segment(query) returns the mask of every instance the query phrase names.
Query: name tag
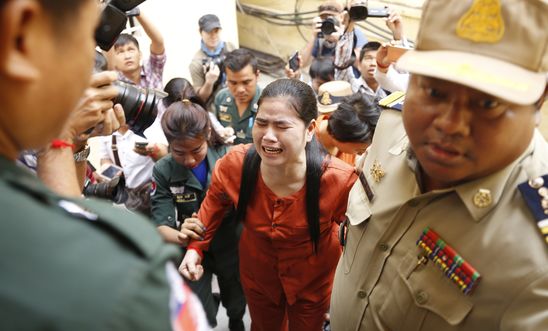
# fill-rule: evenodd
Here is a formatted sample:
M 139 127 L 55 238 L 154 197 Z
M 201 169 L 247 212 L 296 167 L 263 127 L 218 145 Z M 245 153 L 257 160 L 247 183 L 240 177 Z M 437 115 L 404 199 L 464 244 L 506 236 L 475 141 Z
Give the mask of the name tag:
M 219 117 L 220 121 L 229 122 L 233 121 L 232 120 L 232 118 L 230 114 L 222 113 L 223 114 L 219 114 Z
M 177 194 L 175 198 L 177 204 L 178 203 L 183 203 L 192 202 L 197 200 L 197 197 L 195 193 L 188 193 L 184 194 Z

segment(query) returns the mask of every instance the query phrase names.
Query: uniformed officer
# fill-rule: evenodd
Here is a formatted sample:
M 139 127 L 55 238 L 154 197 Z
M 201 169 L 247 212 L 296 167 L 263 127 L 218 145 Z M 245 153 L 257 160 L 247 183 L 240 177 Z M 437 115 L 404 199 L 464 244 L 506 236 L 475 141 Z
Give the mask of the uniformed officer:
M 95 42 L 93 38 L 99 15 L 97 2 L 92 0 L 54 1 L 0 0 L 0 151 L 0 250 L 3 254 L 0 263 L 0 330 L 181 330 L 184 325 L 193 325 L 192 331 L 205 326 L 195 319 L 205 315 L 183 284 L 171 261 L 179 255 L 176 248 L 165 244 L 146 220 L 97 201 L 74 198 L 52 192 L 27 171 L 16 166 L 14 161 L 21 150 L 51 148 L 50 162 L 63 167 L 62 171 L 57 170 L 58 180 L 76 183 L 76 170 L 72 147 L 74 137 L 62 129 L 90 81 L 93 64 Z M 96 100 L 101 108 L 113 102 Z M 53 172 L 57 169 L 44 167 Z
M 537 0 L 430 0 L 425 2 L 416 50 L 407 52 L 396 65 L 412 74 L 402 114 L 390 109 L 382 113 L 360 177 L 350 192 L 347 214 L 348 223 L 339 231 L 344 250 L 336 272 L 331 303 L 331 324 L 333 330 L 548 330 L 548 324 L 548 219 L 548 144 L 535 128 L 540 108 L 546 97 L 548 27 L 548 3 Z
M 196 224 L 192 224 L 192 218 L 185 223 L 185 219 L 192 217 L 198 210 L 205 196 L 216 161 L 226 154 L 227 146 L 222 144 L 222 139 L 212 130 L 207 112 L 200 106 L 185 99 L 183 102 L 175 102 L 166 111 L 162 119 L 162 127 L 170 144 L 171 152 L 155 164 L 153 172 L 153 192 L 151 196 L 152 218 L 166 241 L 186 247 L 189 236 L 198 239 L 201 232 L 195 233 Z M 228 213 L 225 217 L 220 230 L 213 240 L 209 251 L 205 252 L 204 277 L 197 281 L 188 283 L 203 303 L 209 322 L 213 328 L 217 325 L 216 318 L 219 301 L 212 294 L 211 282 L 213 273 L 217 275 L 220 291 L 220 299 L 227 310 L 230 330 L 242 330 L 244 326 L 242 321 L 245 311 L 246 302 L 240 282 L 238 261 L 239 224 L 234 217 L 234 213 Z
M 244 49 L 237 49 L 227 54 L 224 62 L 224 66 L 226 74 L 227 88 L 222 89 L 215 98 L 215 115 L 223 126 L 228 127 L 232 127 L 236 136 L 233 144 L 245 144 L 253 142 L 251 132 L 258 107 L 257 102 L 261 93 L 261 88 L 257 85 L 259 73 L 257 66 L 257 60 L 253 54 Z

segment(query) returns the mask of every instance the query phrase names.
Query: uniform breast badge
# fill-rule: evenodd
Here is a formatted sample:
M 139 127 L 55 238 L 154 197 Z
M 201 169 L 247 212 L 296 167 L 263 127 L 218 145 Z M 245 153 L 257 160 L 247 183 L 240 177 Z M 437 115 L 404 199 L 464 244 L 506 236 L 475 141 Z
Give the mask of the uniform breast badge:
M 376 183 L 379 183 L 384 176 L 386 175 L 385 171 L 381 168 L 381 166 L 379 162 L 375 160 L 371 168 L 370 169 L 370 173 Z
M 546 243 L 548 244 L 548 175 L 543 175 L 545 176 L 535 178 L 523 183 L 519 184 L 518 187 L 527 205 L 537 222 L 537 226 Z
M 474 205 L 479 208 L 485 208 L 491 205 L 492 201 L 492 196 L 490 190 L 484 189 L 479 189 L 477 193 L 474 195 L 473 200 Z
M 450 279 L 466 295 L 470 295 L 477 286 L 482 276 L 433 230 L 427 227 L 423 231 L 416 245 L 422 249 L 426 257 L 442 270 L 446 277 Z

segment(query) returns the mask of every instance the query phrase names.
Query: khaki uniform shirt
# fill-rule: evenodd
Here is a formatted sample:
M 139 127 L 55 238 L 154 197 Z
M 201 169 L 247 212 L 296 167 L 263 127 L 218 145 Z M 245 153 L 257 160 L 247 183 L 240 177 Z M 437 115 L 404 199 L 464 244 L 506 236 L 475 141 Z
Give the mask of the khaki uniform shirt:
M 357 181 L 350 193 L 347 214 L 350 223 L 343 254 L 336 271 L 331 304 L 331 323 L 333 331 L 350 330 L 434 331 L 447 330 L 500 330 L 505 331 L 548 330 L 548 247 L 522 197 L 517 188 L 518 184 L 548 172 L 548 149 L 546 141 L 536 132 L 530 146 L 514 163 L 491 175 L 448 189 L 422 193 L 416 178 L 417 162 L 408 152 L 408 144 L 399 113 L 386 109 L 381 116 L 363 171 L 374 197 L 370 201 L 361 183 Z M 430 260 L 425 264 L 418 263 L 422 251 L 417 246 L 420 235 L 427 226 L 438 233 L 456 252 L 481 274 L 481 280 L 471 295 L 466 295 Z M 482 207 L 474 201 L 480 189 L 489 190 L 491 201 Z M 386 174 L 376 183 L 371 172 L 375 162 Z
M 235 136 L 234 145 L 239 144 L 245 144 L 252 143 L 252 129 L 257 112 L 258 107 L 257 103 L 261 93 L 261 88 L 257 86 L 255 95 L 249 104 L 242 116 L 240 116 L 234 99 L 228 88 L 221 90 L 217 95 L 215 99 L 215 114 L 221 124 L 225 127 L 233 127 Z

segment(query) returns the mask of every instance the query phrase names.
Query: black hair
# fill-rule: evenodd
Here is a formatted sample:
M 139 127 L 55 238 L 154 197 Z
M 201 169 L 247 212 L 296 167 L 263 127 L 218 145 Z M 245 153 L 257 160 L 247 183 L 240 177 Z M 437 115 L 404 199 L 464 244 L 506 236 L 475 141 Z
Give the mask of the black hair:
M 309 70 L 309 74 L 312 79 L 319 78 L 325 82 L 334 80 L 335 72 L 335 68 L 333 58 L 329 57 L 323 57 L 321 58 L 317 58 L 313 60 L 310 66 Z
M 381 112 L 380 108 L 373 98 L 361 93 L 356 93 L 346 98 L 340 103 L 335 111 L 329 116 L 327 130 L 329 134 L 339 141 L 344 142 L 356 142 L 371 143 L 372 138 Z
M 137 40 L 133 35 L 125 33 L 123 33 L 118 36 L 113 46 L 114 49 L 124 46 L 130 43 L 134 43 L 139 51 L 139 44 Z
M 307 143 L 305 148 L 306 156 L 306 211 L 309 233 L 315 254 L 317 254 L 320 231 L 319 223 L 320 213 L 319 198 L 321 177 L 329 162 L 329 157 L 326 151 L 318 142 L 314 136 L 311 141 Z M 269 84 L 263 91 L 258 102 L 260 112 L 262 102 L 266 99 L 271 98 L 286 97 L 289 106 L 295 111 L 306 126 L 318 116 L 317 106 L 314 92 L 311 87 L 299 80 L 291 79 L 279 79 Z M 240 191 L 236 213 L 236 219 L 244 221 L 247 207 L 254 192 L 261 160 L 253 146 L 247 153 L 244 161 L 240 186 Z
M 209 146 L 216 147 L 223 145 L 222 139 L 217 135 L 212 127 L 208 112 L 198 104 L 193 103 L 189 100 L 175 102 L 170 105 L 162 116 L 161 125 L 167 140 L 170 144 L 176 140 L 182 140 L 191 138 L 198 139 L 206 139 Z
M 223 62 L 225 68 L 229 69 L 233 72 L 239 72 L 248 65 L 251 65 L 254 73 L 257 71 L 258 65 L 257 58 L 249 51 L 245 49 L 240 48 L 227 53 L 225 58 Z
M 168 95 L 164 98 L 162 100 L 163 105 L 167 108 L 173 103 L 177 101 L 182 101 L 183 99 L 187 99 L 196 104 L 200 105 L 202 108 L 207 109 L 206 105 L 203 102 L 196 92 L 192 85 L 187 79 L 183 78 L 173 78 L 165 85 L 164 90 Z
M 181 78 L 173 78 L 165 85 L 164 90 L 169 95 L 162 99 L 162 102 L 167 109 L 162 118 L 162 128 L 168 142 L 178 139 L 182 139 L 190 137 L 195 138 L 200 137 L 209 131 L 210 137 L 208 141 L 210 147 L 218 147 L 225 144 L 223 139 L 214 129 L 203 101 L 199 98 L 192 85 L 187 79 Z M 177 109 L 167 114 L 167 110 L 171 108 Z M 181 102 L 186 99 L 190 102 Z M 196 111 L 201 110 L 204 114 Z
M 360 51 L 359 59 L 360 63 L 362 61 L 364 57 L 366 52 L 370 51 L 374 51 L 378 50 L 381 46 L 381 43 L 374 41 L 370 41 L 363 46 Z

